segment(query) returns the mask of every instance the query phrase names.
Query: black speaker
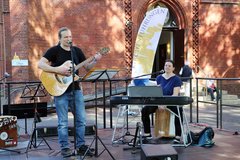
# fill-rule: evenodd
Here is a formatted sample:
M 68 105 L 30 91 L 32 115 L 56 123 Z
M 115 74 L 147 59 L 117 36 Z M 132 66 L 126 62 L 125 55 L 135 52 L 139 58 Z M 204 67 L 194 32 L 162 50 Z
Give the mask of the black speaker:
M 158 145 L 150 144 L 143 144 L 141 148 L 141 160 L 164 160 L 168 159 L 173 160 L 178 160 L 178 155 L 175 149 L 169 144 L 156 144 Z
M 10 104 L 10 106 L 8 105 L 3 105 L 3 115 L 10 115 L 17 116 L 18 119 L 29 118 L 34 118 L 35 107 L 37 107 L 37 111 L 38 111 L 40 117 L 46 117 L 47 115 L 47 102 L 41 102 L 39 103 L 34 103 L 16 104 Z

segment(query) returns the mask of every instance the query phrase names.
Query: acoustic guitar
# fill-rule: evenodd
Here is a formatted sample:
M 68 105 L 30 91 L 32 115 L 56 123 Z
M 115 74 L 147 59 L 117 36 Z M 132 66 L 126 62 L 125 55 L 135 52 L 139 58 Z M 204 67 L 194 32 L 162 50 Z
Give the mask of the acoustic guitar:
M 40 76 L 40 80 L 45 88 L 48 92 L 50 94 L 53 96 L 59 96 L 63 94 L 67 89 L 72 82 L 75 81 L 79 80 L 80 77 L 77 75 L 74 76 L 74 81 L 72 77 L 73 76 L 66 76 L 51 72 L 47 72 L 43 71 L 42 72 Z M 90 57 L 84 61 L 75 66 L 75 72 L 86 64 L 90 62 L 94 59 L 94 56 L 92 56 Z M 101 53 L 99 54 L 104 55 L 108 53 L 110 49 L 107 47 L 103 48 L 97 53 Z M 69 60 L 67 61 L 60 66 L 68 66 L 69 62 L 72 62 Z

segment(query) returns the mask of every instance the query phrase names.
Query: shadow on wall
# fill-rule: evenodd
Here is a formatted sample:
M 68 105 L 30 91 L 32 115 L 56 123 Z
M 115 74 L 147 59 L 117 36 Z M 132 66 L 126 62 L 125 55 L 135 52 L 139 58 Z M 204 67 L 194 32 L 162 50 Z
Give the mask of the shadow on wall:
M 225 78 L 235 78 L 239 77 L 239 73 L 240 63 L 239 64 L 240 54 L 238 53 L 236 54 L 232 57 L 232 65 L 227 68 L 227 69 L 224 73 L 223 71 L 222 77 Z

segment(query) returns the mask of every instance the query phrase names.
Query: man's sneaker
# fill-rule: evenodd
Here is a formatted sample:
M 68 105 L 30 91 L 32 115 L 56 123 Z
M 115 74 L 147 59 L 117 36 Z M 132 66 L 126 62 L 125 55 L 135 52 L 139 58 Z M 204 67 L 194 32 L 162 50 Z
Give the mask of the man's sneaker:
M 78 147 L 77 153 L 79 153 L 77 154 L 82 156 L 86 153 L 86 156 L 93 156 L 94 155 L 93 151 L 94 153 L 94 149 L 93 148 L 89 148 L 89 146 L 85 145 L 81 145 L 79 149 Z M 87 151 L 87 153 L 85 152 Z
M 64 157 L 68 157 L 72 156 L 72 152 L 71 149 L 67 148 L 65 148 L 61 150 L 61 155 Z

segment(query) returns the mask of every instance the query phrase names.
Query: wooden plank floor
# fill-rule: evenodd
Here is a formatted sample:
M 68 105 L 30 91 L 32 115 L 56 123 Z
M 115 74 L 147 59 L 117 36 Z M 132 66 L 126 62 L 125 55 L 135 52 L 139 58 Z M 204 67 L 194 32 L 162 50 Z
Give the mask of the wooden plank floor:
M 215 142 L 215 146 L 211 148 L 204 148 L 196 146 L 182 147 L 173 147 L 177 150 L 179 160 L 224 160 L 228 159 L 235 160 L 240 160 L 240 154 L 239 150 L 240 146 L 240 135 L 233 135 L 235 129 L 239 129 L 239 122 L 238 124 L 234 124 L 234 127 L 238 127 L 238 128 L 233 128 L 233 131 L 228 131 L 221 130 L 214 128 L 215 134 L 214 140 Z M 13 152 L 0 150 L 0 160 L 23 160 L 27 159 L 32 160 L 40 160 L 44 159 L 48 160 L 63 159 L 60 154 L 60 150 L 58 142 L 56 136 L 45 137 L 52 150 L 50 150 L 44 142 L 37 148 L 32 148 L 28 150 L 28 154 L 26 154 L 26 147 L 29 141 L 29 136 L 24 136 L 24 120 L 18 120 L 19 128 L 20 132 L 19 143 L 16 148 L 11 147 L 6 149 L 14 150 L 18 150 L 22 152 L 20 154 Z M 111 141 L 112 137 L 113 129 L 108 128 L 103 130 L 102 125 L 102 117 L 101 113 L 102 109 L 99 109 L 98 117 L 99 121 L 99 125 L 98 134 L 100 138 L 103 142 L 106 147 L 110 152 L 116 160 L 140 160 L 140 150 L 133 151 L 133 150 L 125 150 L 122 148 L 131 147 L 126 144 L 115 144 L 113 145 Z M 41 125 L 46 126 L 56 126 L 56 115 L 53 113 L 42 119 Z M 135 126 L 137 121 L 140 121 L 140 117 L 138 115 L 132 119 L 130 118 L 129 126 L 129 130 L 131 134 L 135 134 Z M 110 160 L 111 158 L 108 152 L 104 151 L 99 157 L 87 157 L 84 159 Z M 88 120 L 88 124 L 95 124 L 95 116 L 94 109 L 87 110 Z M 203 108 L 205 114 L 203 116 L 209 118 L 212 124 L 214 124 L 214 114 L 207 116 L 209 109 Z M 199 131 L 204 127 L 194 124 L 190 124 L 190 129 L 193 131 Z M 94 140 L 94 136 L 92 135 L 90 136 L 86 136 L 86 141 L 88 145 Z M 31 134 L 32 121 L 31 119 L 28 119 L 28 133 Z M 101 153 L 101 150 L 105 148 L 103 146 L 98 139 L 98 152 Z M 232 123 L 234 123 L 230 113 L 228 118 L 232 120 L 228 122 L 224 122 L 225 125 Z M 130 140 L 130 139 L 134 137 L 126 136 L 126 141 Z M 116 119 L 117 110 L 116 108 L 114 111 L 114 116 Z M 74 159 L 83 159 L 79 156 Z M 70 137 L 70 140 L 73 140 L 73 137 Z M 93 148 L 95 148 L 95 144 L 94 142 Z M 74 147 L 72 143 L 72 150 Z
M 214 147 L 210 148 L 204 148 L 196 146 L 190 146 L 186 148 L 184 147 L 173 147 L 177 150 L 179 160 L 225 160 L 227 159 L 236 160 L 240 159 L 240 154 L 239 150 L 240 144 L 240 135 L 234 135 L 230 132 L 215 130 L 215 135 L 214 139 L 215 143 L 216 143 Z M 99 129 L 99 136 L 102 141 L 106 147 L 110 152 L 116 160 L 140 160 L 140 150 L 132 151 L 134 150 L 123 150 L 123 148 L 131 147 L 125 144 L 112 145 L 111 141 L 112 131 L 111 129 Z M 28 159 L 33 160 L 47 159 L 51 160 L 58 159 L 62 159 L 59 151 L 59 146 L 57 141 L 57 137 L 46 137 L 46 140 L 53 150 L 50 150 L 44 142 L 37 148 L 32 148 L 28 150 Z M 18 150 L 22 152 L 20 154 L 8 151 L 4 151 L 0 152 L 0 160 L 22 160 L 26 159 L 27 155 L 25 152 L 26 148 Z M 111 158 L 107 151 L 104 151 L 103 154 L 98 157 L 86 157 L 86 159 L 110 160 Z M 90 144 L 94 140 L 94 136 L 86 136 L 87 144 Z M 98 152 L 101 153 L 102 149 L 105 149 L 98 139 L 98 148 L 99 148 Z M 194 127 L 194 130 L 201 129 Z M 133 128 L 130 132 L 134 132 Z M 20 138 L 20 140 L 24 140 L 24 138 Z M 95 144 L 94 142 L 93 148 L 95 148 Z M 77 157 L 77 159 L 81 159 L 81 157 Z M 14 150 L 14 148 L 8 148 Z M 73 145 L 72 143 L 72 148 L 74 148 Z M 129 136 L 125 138 L 130 138 Z M 73 139 L 73 137 L 70 138 Z

